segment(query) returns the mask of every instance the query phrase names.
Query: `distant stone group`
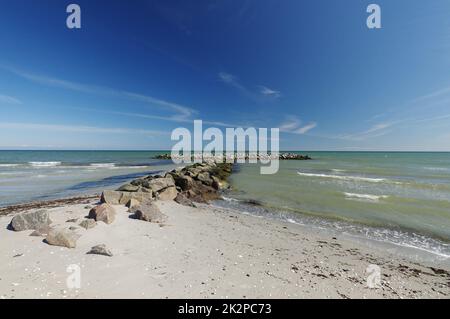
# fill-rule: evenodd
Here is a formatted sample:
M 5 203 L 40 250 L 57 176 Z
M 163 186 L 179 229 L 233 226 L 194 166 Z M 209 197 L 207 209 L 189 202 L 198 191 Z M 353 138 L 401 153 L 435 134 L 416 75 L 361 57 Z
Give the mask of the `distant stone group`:
M 250 154 L 246 153 L 242 154 L 237 154 L 237 153 L 233 155 L 232 155 L 231 159 L 234 163 L 235 162 L 239 159 L 246 159 L 244 160 L 254 159 L 258 160 L 262 159 L 266 159 L 266 157 L 271 158 L 273 159 L 272 155 L 268 155 L 264 156 L 259 154 Z M 278 159 L 281 160 L 311 160 L 312 158 L 311 157 L 307 155 L 303 155 L 295 153 L 282 153 L 278 154 Z M 168 153 L 164 153 L 166 154 L 161 154 L 156 156 L 155 159 L 166 160 L 170 160 L 172 159 L 172 155 Z M 226 155 L 224 155 L 223 158 L 222 162 L 226 162 Z M 191 158 L 193 160 L 194 158 L 194 154 Z M 219 158 L 221 157 L 219 154 Z

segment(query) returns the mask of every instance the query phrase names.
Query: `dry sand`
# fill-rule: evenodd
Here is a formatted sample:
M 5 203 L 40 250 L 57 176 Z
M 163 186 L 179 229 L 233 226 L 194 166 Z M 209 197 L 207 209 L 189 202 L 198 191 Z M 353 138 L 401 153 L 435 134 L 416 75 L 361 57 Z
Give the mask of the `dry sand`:
M 116 205 L 117 219 L 110 226 L 100 222 L 95 228 L 87 230 L 80 228 L 76 231 L 81 235 L 74 249 L 51 246 L 43 242 L 43 238 L 29 236 L 32 231 L 15 232 L 6 229 L 13 215 L 0 217 L 0 298 L 7 298 L 448 298 L 450 294 L 450 282 L 449 267 L 435 268 L 405 259 L 394 254 L 342 237 L 319 232 L 298 225 L 241 214 L 233 211 L 206 205 L 195 208 L 181 206 L 172 201 L 156 203 L 168 217 L 167 224 L 161 225 L 130 219 L 126 207 Z M 82 218 L 88 214 L 89 208 L 86 204 L 95 205 L 95 200 L 87 199 L 81 203 L 69 203 L 59 207 L 47 208 L 55 225 L 68 227 L 77 225 L 65 221 L 75 218 Z M 381 270 L 381 288 L 368 288 L 366 268 L 371 264 L 378 264 Z M 68 276 L 67 267 L 74 264 L 80 267 L 81 287 L 69 289 L 66 283 Z M 110 257 L 86 254 L 93 246 L 104 243 L 114 256 Z

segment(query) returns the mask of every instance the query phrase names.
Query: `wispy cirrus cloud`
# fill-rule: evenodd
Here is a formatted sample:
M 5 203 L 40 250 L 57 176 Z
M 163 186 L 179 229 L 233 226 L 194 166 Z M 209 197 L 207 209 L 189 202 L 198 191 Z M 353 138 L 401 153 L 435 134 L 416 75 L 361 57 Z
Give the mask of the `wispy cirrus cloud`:
M 115 89 L 107 87 L 74 82 L 52 77 L 41 75 L 33 74 L 25 71 L 10 67 L 0 66 L 3 69 L 13 73 L 18 76 L 38 84 L 61 88 L 74 91 L 92 94 L 112 96 L 116 96 L 132 100 L 143 102 L 169 112 L 176 113 L 169 117 L 175 120 L 180 119 L 188 119 L 193 115 L 198 113 L 196 110 L 190 107 L 169 101 L 138 93 Z
M 262 85 L 256 86 L 255 89 L 250 89 L 242 84 L 236 76 L 232 74 L 225 72 L 219 72 L 218 76 L 219 80 L 232 87 L 236 89 L 246 96 L 255 100 L 260 100 L 263 98 L 277 98 L 281 97 L 281 92 Z
M 117 134 L 141 134 L 153 136 L 168 135 L 170 134 L 164 131 L 150 130 L 139 129 L 125 128 L 121 128 L 113 127 L 115 128 L 101 127 L 90 126 L 80 125 L 66 125 L 47 123 L 29 123 L 7 122 L 0 122 L 0 129 L 12 129 L 42 131 L 72 132 L 77 133 L 94 133 Z
M 280 131 L 288 133 L 297 134 L 298 134 L 302 135 L 307 133 L 311 130 L 318 126 L 316 122 L 310 122 L 306 125 L 302 125 L 302 122 L 298 117 L 294 116 L 288 116 L 286 120 L 282 123 L 279 126 Z
M 22 104 L 22 101 L 14 97 L 8 95 L 0 94 L 0 103 L 10 104 L 14 104 L 17 105 Z
M 390 128 L 396 123 L 392 122 L 389 122 L 391 123 L 385 122 L 387 123 L 379 123 L 372 126 L 368 129 L 364 131 L 360 132 L 346 134 L 336 135 L 336 138 L 346 140 L 356 141 L 360 141 L 385 135 L 390 132 Z
M 277 98 L 281 97 L 281 92 L 276 90 L 274 90 L 265 86 L 259 86 L 260 90 L 260 93 L 265 96 L 270 97 Z

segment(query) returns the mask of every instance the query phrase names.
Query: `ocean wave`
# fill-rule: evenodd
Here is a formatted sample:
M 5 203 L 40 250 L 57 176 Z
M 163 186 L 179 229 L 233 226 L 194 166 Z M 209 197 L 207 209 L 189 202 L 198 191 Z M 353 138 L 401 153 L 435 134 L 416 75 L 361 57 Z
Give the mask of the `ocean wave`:
M 223 200 L 230 202 L 238 202 L 240 201 L 236 199 L 223 196 L 222 195 Z
M 90 167 L 93 168 L 115 168 L 115 163 L 94 163 L 90 164 Z
M 58 162 L 54 161 L 52 162 L 31 162 L 27 163 L 34 167 L 53 167 L 61 165 L 61 162 Z
M 389 197 L 386 195 L 380 195 L 362 194 L 350 193 L 344 192 L 344 194 L 347 199 L 351 199 L 362 200 L 373 202 L 377 202 L 381 199 Z
M 433 171 L 446 171 L 446 172 L 450 171 L 450 168 L 440 167 L 425 167 L 422 169 Z
M 383 182 L 387 181 L 386 179 L 382 178 L 371 178 L 358 176 L 344 175 L 333 175 L 327 174 L 311 173 L 297 172 L 298 175 L 310 177 L 317 177 L 334 179 L 347 180 L 363 181 L 368 182 L 374 182 L 378 183 L 379 182 Z
M 0 167 L 16 167 L 20 165 L 21 164 L 0 164 Z

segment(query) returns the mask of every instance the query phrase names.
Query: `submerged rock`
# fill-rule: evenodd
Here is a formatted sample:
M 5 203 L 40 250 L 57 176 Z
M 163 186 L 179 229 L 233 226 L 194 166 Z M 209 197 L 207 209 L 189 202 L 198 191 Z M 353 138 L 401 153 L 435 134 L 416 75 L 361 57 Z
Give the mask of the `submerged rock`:
M 97 221 L 101 221 L 107 224 L 111 224 L 115 219 L 115 217 L 116 213 L 114 209 L 111 205 L 105 203 L 92 208 L 89 214 L 88 218 L 93 219 Z
M 13 217 L 10 223 L 10 228 L 15 231 L 34 230 L 41 228 L 45 228 L 47 226 L 51 224 L 51 220 L 50 220 L 48 212 L 44 210 L 40 210 L 33 212 L 26 212 L 20 213 Z

